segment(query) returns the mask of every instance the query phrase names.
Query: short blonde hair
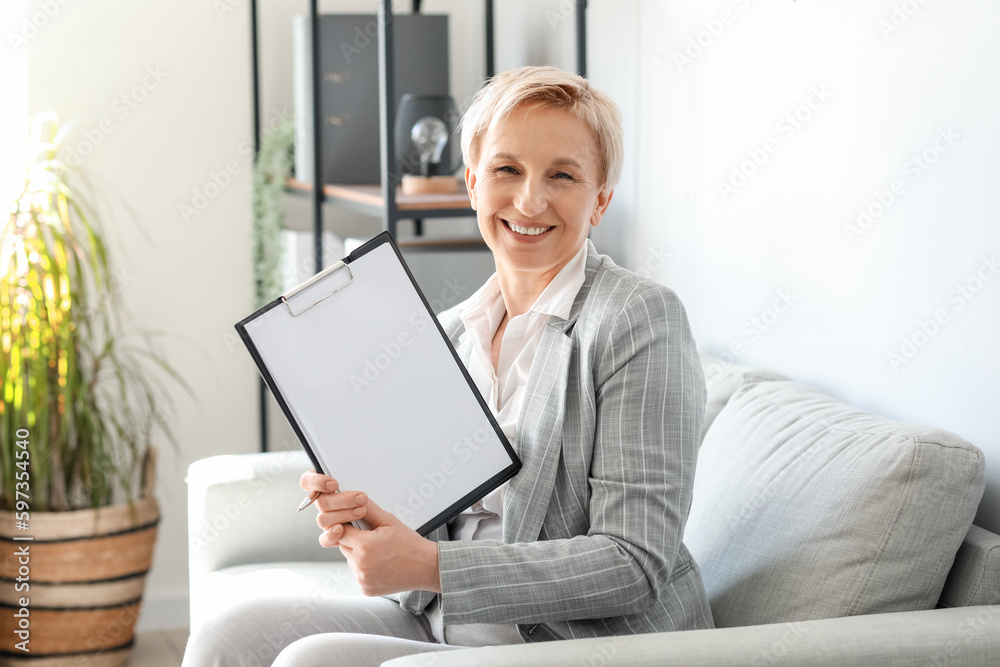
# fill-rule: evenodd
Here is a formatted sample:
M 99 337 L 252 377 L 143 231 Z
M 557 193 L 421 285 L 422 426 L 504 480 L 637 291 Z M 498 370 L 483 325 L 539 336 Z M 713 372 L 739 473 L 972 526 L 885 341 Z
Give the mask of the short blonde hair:
M 623 164 L 623 135 L 621 114 L 617 105 L 607 94 L 593 87 L 587 79 L 550 66 L 528 66 L 498 74 L 490 79 L 476 95 L 461 121 L 461 148 L 465 164 L 471 167 L 476 163 L 481 140 L 518 107 L 525 104 L 557 108 L 567 111 L 584 122 L 594 132 L 602 169 L 603 184 L 613 188 L 620 178 Z

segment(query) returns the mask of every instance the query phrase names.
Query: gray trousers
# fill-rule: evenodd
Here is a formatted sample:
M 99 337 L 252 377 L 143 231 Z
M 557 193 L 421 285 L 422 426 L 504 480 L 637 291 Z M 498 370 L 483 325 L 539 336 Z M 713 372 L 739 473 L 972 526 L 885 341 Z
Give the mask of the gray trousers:
M 289 667 L 375 666 L 394 658 L 418 653 L 459 649 L 464 647 L 514 643 L 522 642 L 514 626 L 453 626 L 435 631 L 426 615 L 416 616 L 400 608 L 396 602 L 382 598 L 337 598 L 315 601 L 298 598 L 258 600 L 236 606 L 204 623 L 188 640 L 182 667 Z

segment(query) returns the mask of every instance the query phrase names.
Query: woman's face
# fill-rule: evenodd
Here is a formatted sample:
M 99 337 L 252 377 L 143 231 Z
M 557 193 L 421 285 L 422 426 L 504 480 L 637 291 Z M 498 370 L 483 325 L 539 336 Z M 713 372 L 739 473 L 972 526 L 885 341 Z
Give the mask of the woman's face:
M 598 225 L 612 197 L 612 190 L 603 187 L 596 139 L 585 123 L 566 111 L 543 106 L 518 109 L 481 140 L 476 165 L 466 169 L 466 182 L 482 235 L 494 255 L 498 271 L 510 270 L 534 273 L 550 279 L 574 256 L 586 239 L 589 227 Z

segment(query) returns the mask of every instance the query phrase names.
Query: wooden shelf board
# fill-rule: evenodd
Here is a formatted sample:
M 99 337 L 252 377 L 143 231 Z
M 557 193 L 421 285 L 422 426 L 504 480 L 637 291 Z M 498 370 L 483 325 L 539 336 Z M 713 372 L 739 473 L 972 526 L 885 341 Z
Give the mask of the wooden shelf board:
M 444 249 L 475 249 L 477 248 L 484 249 L 488 248 L 482 238 L 478 237 L 460 237 L 442 238 L 410 237 L 402 237 L 397 240 L 397 246 L 402 249 L 420 249 L 424 248 L 431 249 L 437 248 Z
M 396 197 L 397 208 L 401 211 L 412 211 L 442 209 L 471 209 L 471 203 L 467 192 L 463 187 L 455 194 L 402 195 L 401 188 L 397 186 Z M 344 200 L 380 209 L 384 204 L 381 185 L 377 184 L 360 184 L 356 185 L 336 184 L 328 184 L 323 187 L 324 197 Z M 303 192 L 312 192 L 312 184 L 289 178 L 286 184 L 288 188 Z

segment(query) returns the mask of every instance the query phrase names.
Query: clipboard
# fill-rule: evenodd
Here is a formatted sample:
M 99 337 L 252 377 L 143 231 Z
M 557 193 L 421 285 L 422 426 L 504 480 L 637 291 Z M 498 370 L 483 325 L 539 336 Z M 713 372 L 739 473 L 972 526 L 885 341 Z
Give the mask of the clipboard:
M 316 470 L 335 477 L 343 490 L 360 490 L 424 537 L 514 476 L 522 465 L 455 351 L 388 232 L 381 233 L 344 258 L 234 325 Z

